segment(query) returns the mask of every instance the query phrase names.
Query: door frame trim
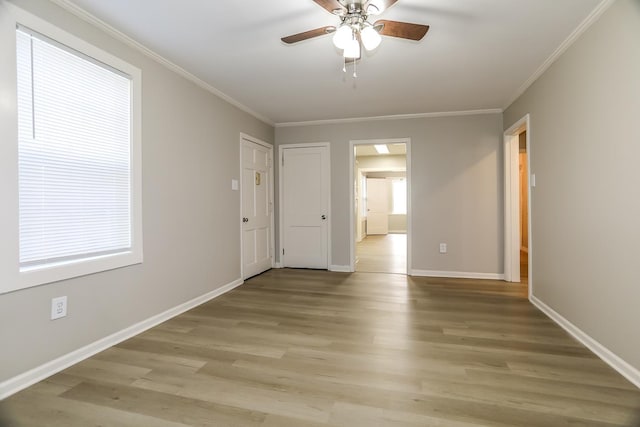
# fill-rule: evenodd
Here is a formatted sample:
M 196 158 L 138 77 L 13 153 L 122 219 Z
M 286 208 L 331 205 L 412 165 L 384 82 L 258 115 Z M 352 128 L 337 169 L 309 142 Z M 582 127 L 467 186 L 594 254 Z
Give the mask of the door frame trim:
M 531 135 L 530 114 L 526 115 L 517 121 L 504 132 L 504 258 L 504 281 L 520 283 L 520 202 L 519 153 L 519 134 L 526 130 L 527 171 L 529 175 L 528 202 L 528 280 L 529 296 L 532 296 L 533 282 L 532 262 L 533 244 L 531 211 L 532 213 L 532 189 L 534 184 L 531 180 Z
M 327 223 L 327 270 L 330 270 L 332 266 L 332 218 L 333 216 L 331 208 L 331 144 L 328 142 L 317 142 L 313 143 L 300 143 L 284 144 L 278 145 L 278 210 L 279 238 L 277 247 L 278 251 L 277 255 L 279 262 L 277 263 L 278 267 L 283 267 L 285 264 L 284 260 L 285 256 L 281 252 L 282 246 L 284 239 L 283 190 L 283 175 L 281 172 L 281 166 L 283 159 L 285 149 L 305 148 L 322 147 L 327 149 L 328 162 L 327 167 L 327 175 L 329 180 L 328 184 L 327 207 L 328 216 Z
M 407 276 L 412 269 L 412 220 L 411 187 L 411 138 L 386 138 L 384 139 L 354 140 L 349 140 L 349 174 L 348 178 L 349 192 L 349 237 L 350 264 L 349 267 L 349 272 L 355 272 L 355 249 L 356 233 L 355 220 L 356 216 L 355 211 L 355 190 L 354 186 L 355 174 L 355 170 L 354 166 L 356 157 L 355 152 L 356 145 L 370 145 L 381 144 L 406 143 L 406 157 L 405 166 L 407 185 L 407 246 L 406 250 L 407 262 L 407 269 L 405 273 Z
M 271 245 L 270 243 L 271 257 L 271 268 L 275 267 L 275 231 L 274 180 L 274 173 L 273 156 L 274 146 L 264 141 L 241 132 L 239 139 L 239 161 L 240 167 L 239 180 L 239 207 L 240 217 L 242 217 L 243 207 L 243 170 L 242 147 L 243 141 L 247 141 L 264 147 L 268 149 L 270 158 L 268 174 L 270 178 L 269 193 L 269 202 L 271 206 L 270 233 Z M 244 282 L 244 248 L 242 222 L 240 222 L 240 277 Z

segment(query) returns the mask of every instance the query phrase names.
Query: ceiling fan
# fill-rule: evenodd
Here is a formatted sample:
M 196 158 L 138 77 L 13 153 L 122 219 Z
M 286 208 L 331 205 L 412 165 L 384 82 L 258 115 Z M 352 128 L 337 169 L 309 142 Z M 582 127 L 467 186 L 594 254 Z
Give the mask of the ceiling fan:
M 326 26 L 281 38 L 284 43 L 291 44 L 327 34 L 334 33 L 333 40 L 336 47 L 342 50 L 345 61 L 355 61 L 361 58 L 362 46 L 368 51 L 377 48 L 381 41 L 381 36 L 388 36 L 418 41 L 424 37 L 430 26 L 411 23 L 386 20 L 378 20 L 372 24 L 368 20 L 369 16 L 379 15 L 399 0 L 312 0 L 319 5 L 340 19 L 340 23 L 336 26 Z

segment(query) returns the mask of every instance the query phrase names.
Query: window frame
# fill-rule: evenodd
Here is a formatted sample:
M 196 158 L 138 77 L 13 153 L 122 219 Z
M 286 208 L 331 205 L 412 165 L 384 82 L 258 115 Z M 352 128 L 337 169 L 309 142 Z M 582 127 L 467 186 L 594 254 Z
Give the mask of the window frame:
M 0 294 L 77 277 L 142 263 L 143 259 L 142 212 L 142 156 L 141 119 L 142 89 L 140 69 L 28 12 L 8 2 L 0 2 L 0 51 L 4 53 L 0 59 L 0 140 L 13 142 L 0 145 L 0 200 L 6 203 L 0 211 L 0 257 Z M 130 76 L 131 80 L 131 186 L 130 190 L 131 204 L 131 249 L 113 254 L 55 263 L 21 271 L 19 259 L 19 198 L 18 175 L 18 139 L 16 31 L 19 25 L 37 32 L 58 43 Z

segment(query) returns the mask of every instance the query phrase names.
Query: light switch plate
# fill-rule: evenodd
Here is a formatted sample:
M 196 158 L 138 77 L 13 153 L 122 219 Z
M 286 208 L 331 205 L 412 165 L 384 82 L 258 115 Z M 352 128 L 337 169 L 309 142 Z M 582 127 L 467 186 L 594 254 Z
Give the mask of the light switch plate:
M 239 184 L 238 180 L 234 179 L 232 179 L 232 190 L 236 191 L 239 190 Z

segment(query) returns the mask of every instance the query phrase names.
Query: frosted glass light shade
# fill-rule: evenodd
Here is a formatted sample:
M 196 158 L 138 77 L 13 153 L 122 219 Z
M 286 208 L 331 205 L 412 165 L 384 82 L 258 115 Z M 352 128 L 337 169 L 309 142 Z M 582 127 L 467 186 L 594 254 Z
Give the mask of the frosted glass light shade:
M 347 25 L 343 25 L 336 31 L 333 37 L 333 42 L 335 46 L 339 49 L 345 49 L 348 44 L 353 38 L 352 29 Z
M 357 39 L 352 39 L 347 45 L 344 49 L 343 54 L 344 58 L 351 58 L 355 59 L 360 58 L 360 44 Z
M 380 35 L 373 27 L 367 26 L 361 32 L 361 36 L 362 42 L 366 50 L 372 50 L 378 47 L 382 39 Z

